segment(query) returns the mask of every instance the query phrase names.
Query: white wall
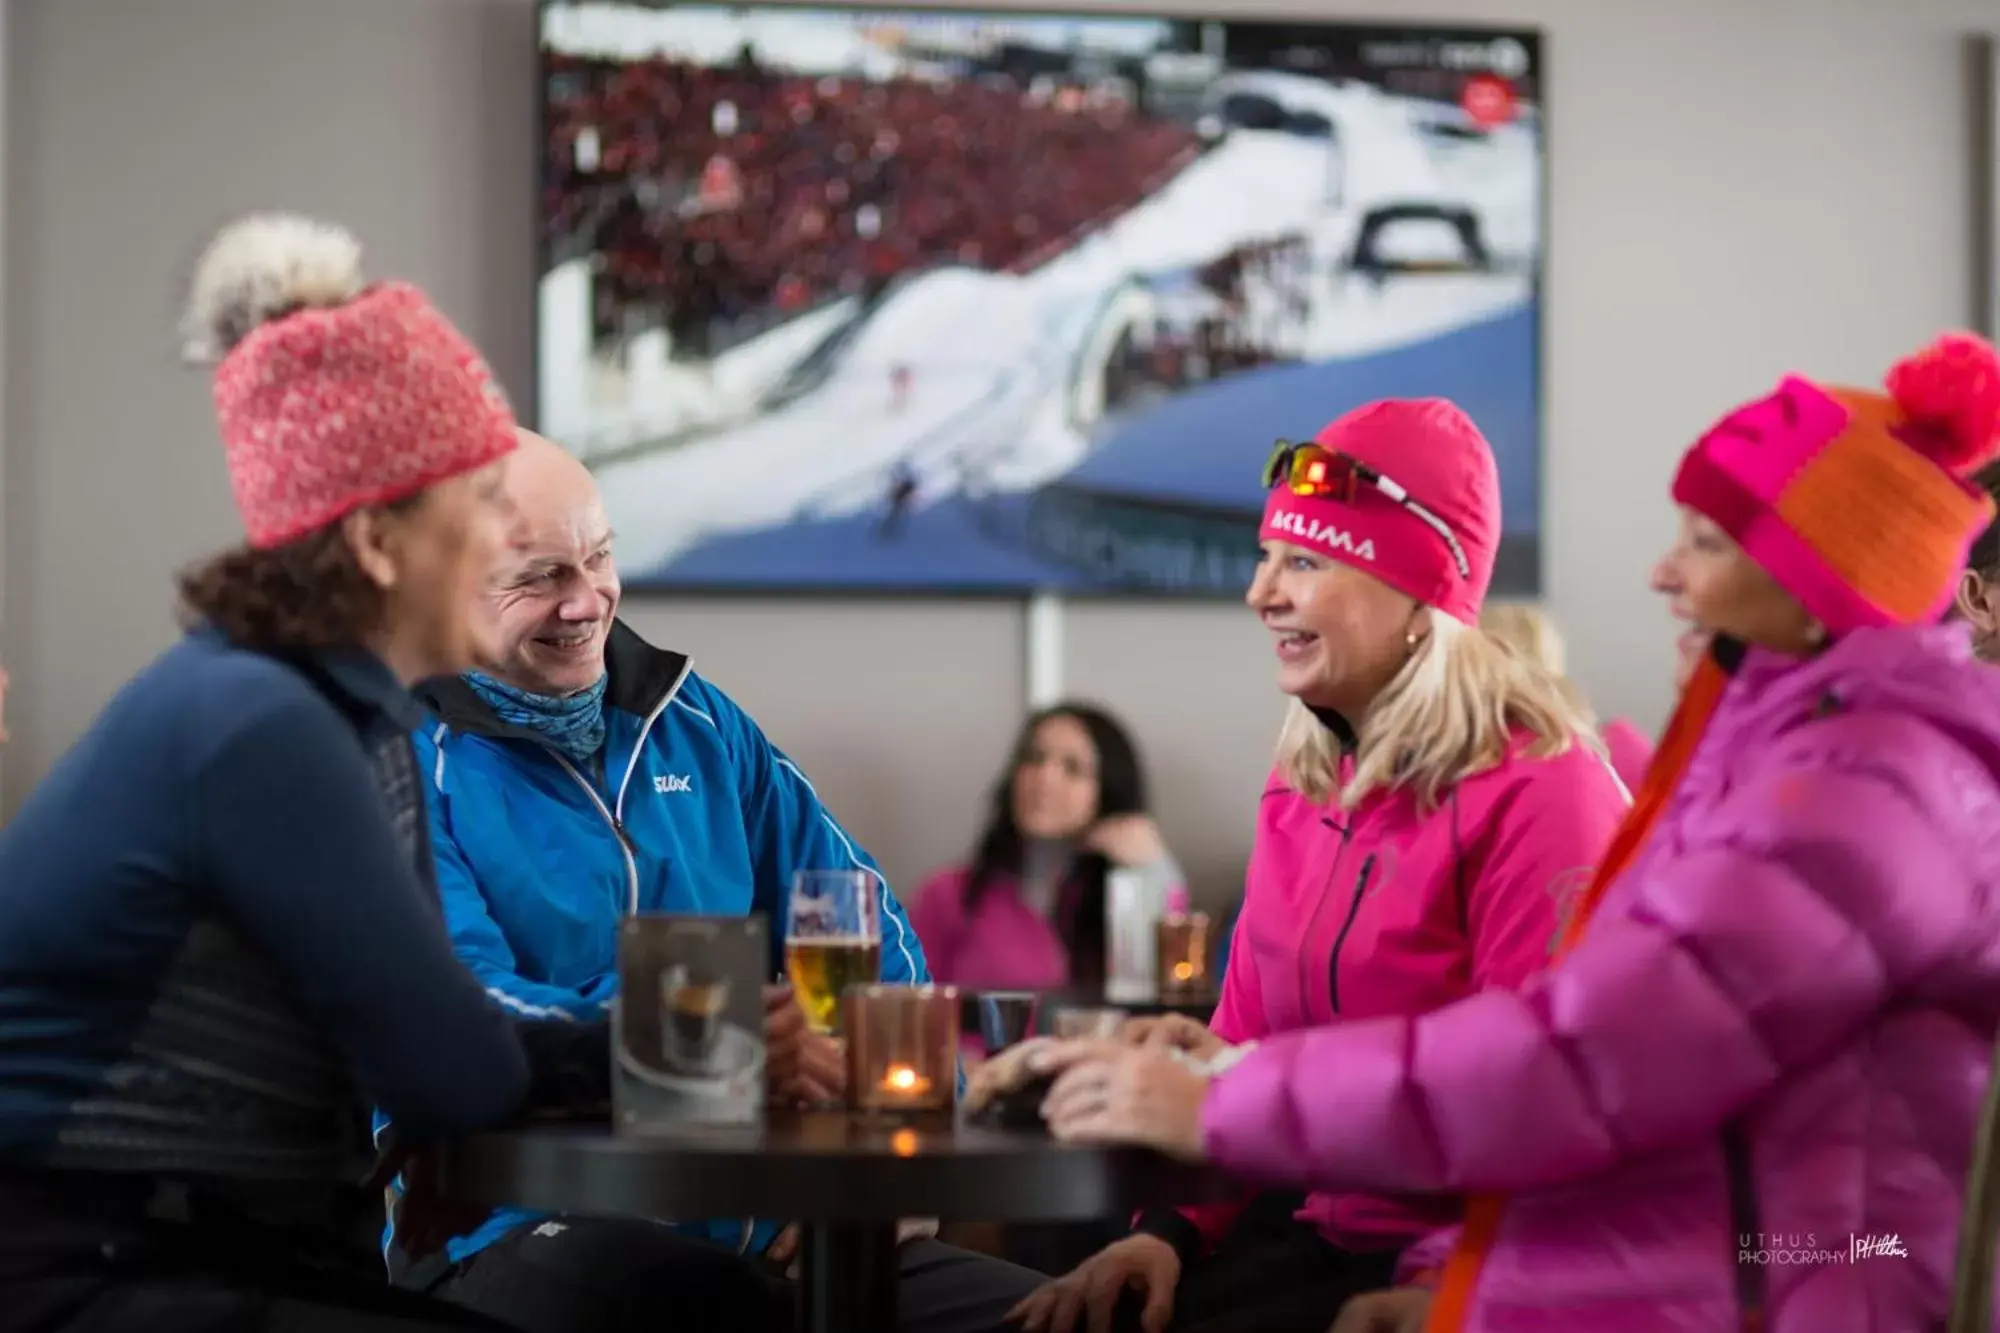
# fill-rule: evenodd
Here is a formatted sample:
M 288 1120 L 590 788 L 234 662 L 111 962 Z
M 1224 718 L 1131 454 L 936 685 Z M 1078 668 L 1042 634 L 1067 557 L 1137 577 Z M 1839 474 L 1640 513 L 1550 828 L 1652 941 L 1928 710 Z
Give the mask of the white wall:
M 534 20 L 530 0 L 13 0 L 6 52 L 4 608 L 0 654 L 15 672 L 15 744 L 4 753 L 8 798 L 16 800 L 129 674 L 170 638 L 169 570 L 232 537 L 234 524 L 200 375 L 172 362 L 176 285 L 212 226 L 247 207 L 284 206 L 342 219 L 366 240 L 374 270 L 420 280 L 484 347 L 516 394 L 529 388 L 534 270 Z M 1245 12 L 1537 22 L 1548 28 L 1554 165 L 1549 310 L 1548 587 L 1582 681 L 1604 708 L 1656 723 L 1665 709 L 1669 628 L 1643 585 L 1671 523 L 1664 488 L 1680 448 L 1720 410 L 1791 368 L 1865 381 L 1939 327 L 1973 319 L 1970 107 L 1958 31 L 1991 18 L 1991 0 L 1400 0 L 1297 0 Z M 629 616 L 645 632 L 687 650 L 807 766 L 843 815 L 902 880 L 964 847 L 1013 724 L 1023 685 L 1021 608 L 1007 604 L 764 602 L 632 603 Z M 1108 699 L 1137 725 L 1151 752 L 1170 836 L 1217 892 L 1241 864 L 1277 710 L 1267 649 L 1247 613 L 1231 607 L 1086 604 L 1068 610 L 1067 686 Z

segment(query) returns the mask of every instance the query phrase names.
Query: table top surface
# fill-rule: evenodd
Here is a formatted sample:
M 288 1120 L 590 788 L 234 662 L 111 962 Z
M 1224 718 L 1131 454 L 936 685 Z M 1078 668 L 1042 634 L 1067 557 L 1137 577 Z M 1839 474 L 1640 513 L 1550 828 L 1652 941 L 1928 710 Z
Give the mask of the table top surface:
M 1142 1149 L 1062 1144 L 1039 1132 L 1003 1130 L 945 1120 L 897 1120 L 836 1111 L 775 1113 L 761 1126 L 689 1126 L 623 1135 L 600 1127 L 551 1127 L 473 1136 L 457 1143 L 445 1161 L 445 1187 L 453 1194 L 479 1202 L 575 1213 L 666 1218 L 748 1215 L 826 1221 L 891 1221 L 908 1216 L 987 1221 L 1084 1220 L 1122 1215 L 1133 1208 L 1209 1201 L 1227 1192 L 1217 1173 Z

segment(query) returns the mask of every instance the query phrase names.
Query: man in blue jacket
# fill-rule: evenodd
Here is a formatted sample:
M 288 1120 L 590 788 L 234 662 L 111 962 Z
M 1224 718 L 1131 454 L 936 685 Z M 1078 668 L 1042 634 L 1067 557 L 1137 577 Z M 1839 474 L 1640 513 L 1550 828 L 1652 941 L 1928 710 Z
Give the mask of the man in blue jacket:
M 599 1019 L 616 990 L 617 922 L 629 912 L 765 915 L 778 924 L 795 870 L 857 867 L 870 872 L 879 893 L 884 981 L 928 981 L 922 947 L 877 866 L 832 816 L 802 773 L 724 693 L 694 673 L 687 657 L 652 647 L 615 618 L 621 591 L 601 499 L 591 474 L 560 447 L 527 433 L 508 468 L 516 540 L 485 593 L 486 670 L 421 689 L 433 718 L 417 737 L 418 764 L 426 775 L 440 893 L 455 949 L 499 1005 L 520 1016 Z M 451 1266 L 433 1291 L 535 1333 L 671 1328 L 698 1302 L 730 1328 L 791 1327 L 791 1293 L 773 1277 L 794 1236 L 775 1221 L 732 1219 L 674 1225 L 586 1218 L 548 1219 L 505 1209 L 446 1247 Z M 940 1333 L 994 1329 L 1039 1279 L 1028 1271 L 922 1239 L 904 1246 L 899 1304 L 903 1330 Z M 803 1097 L 837 1091 L 842 1066 L 831 1040 L 808 1033 L 790 992 L 773 991 L 769 1071 L 778 1090 Z

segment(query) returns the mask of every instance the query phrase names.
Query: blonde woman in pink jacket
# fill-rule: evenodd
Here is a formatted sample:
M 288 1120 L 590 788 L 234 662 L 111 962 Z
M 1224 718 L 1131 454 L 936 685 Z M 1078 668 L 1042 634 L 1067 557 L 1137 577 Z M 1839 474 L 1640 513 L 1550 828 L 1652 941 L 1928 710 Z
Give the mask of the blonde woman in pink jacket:
M 1545 964 L 1566 900 L 1583 885 L 1627 803 L 1585 713 L 1540 665 L 1506 652 L 1477 627 L 1500 533 L 1498 480 L 1488 444 L 1461 410 L 1437 399 L 1368 404 L 1331 423 L 1310 443 L 1278 445 L 1268 470 L 1262 561 L 1247 598 L 1272 637 L 1280 688 L 1293 698 L 1257 811 L 1256 839 L 1212 1033 L 1219 1047 L 1321 1026 L 1424 1013 L 1486 988 L 1517 988 Z M 1318 1190 L 1273 1227 L 1239 1204 L 1161 1213 L 1030 1298 L 1017 1312 L 1025 1333 L 1101 1329 L 1123 1293 L 1131 1291 L 1153 1333 L 1323 1328 L 1350 1295 L 1386 1282 L 1406 1251 L 1456 1221 L 1460 1202 L 1446 1193 L 1370 1187 Z M 1000 1079 L 1019 1058 L 994 1061 Z

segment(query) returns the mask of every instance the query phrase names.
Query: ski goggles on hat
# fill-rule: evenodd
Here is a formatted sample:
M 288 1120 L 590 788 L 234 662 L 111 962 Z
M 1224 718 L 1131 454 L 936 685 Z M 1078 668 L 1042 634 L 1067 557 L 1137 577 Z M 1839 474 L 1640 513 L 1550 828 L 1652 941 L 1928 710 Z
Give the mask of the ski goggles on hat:
M 1434 530 L 1445 543 L 1462 578 L 1471 579 L 1469 561 L 1449 525 L 1392 479 L 1350 455 L 1312 443 L 1278 439 L 1264 470 L 1264 486 L 1271 490 L 1283 484 L 1292 494 L 1304 497 L 1329 498 L 1352 504 L 1364 487 L 1379 492 Z

